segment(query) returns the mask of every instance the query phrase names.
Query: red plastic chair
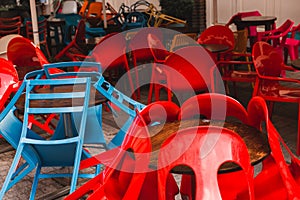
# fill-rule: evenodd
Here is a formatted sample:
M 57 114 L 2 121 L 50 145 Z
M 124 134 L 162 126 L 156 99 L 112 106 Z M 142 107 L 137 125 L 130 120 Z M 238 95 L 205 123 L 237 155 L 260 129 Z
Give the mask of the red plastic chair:
M 298 59 L 298 53 L 300 44 L 300 40 L 296 39 L 295 36 L 296 32 L 299 32 L 300 30 L 300 24 L 297 24 L 299 25 L 293 27 L 291 31 L 290 30 L 291 36 L 289 37 L 287 37 L 285 43 L 283 44 L 284 50 L 284 60 L 286 64 L 287 62 L 288 55 L 290 56 L 290 60 L 292 61 L 296 59 Z
M 261 13 L 258 11 L 248 11 L 246 12 L 239 12 L 231 17 L 229 21 L 227 22 L 225 26 L 228 26 L 236 22 L 237 21 L 241 20 L 241 18 L 253 16 L 261 16 Z M 250 45 L 251 49 L 253 45 L 257 40 L 257 35 L 258 31 L 257 30 L 257 26 L 249 26 L 248 29 L 248 37 L 250 40 Z M 272 26 L 275 27 L 275 26 L 276 25 Z
M 39 17 L 38 20 L 38 27 L 39 43 L 44 46 L 48 57 L 50 58 L 50 54 L 47 42 L 47 30 L 48 28 L 47 23 L 47 19 L 43 17 Z M 31 19 L 29 19 L 28 21 L 27 19 L 25 26 L 26 24 L 26 37 L 31 40 L 33 41 L 34 39 L 33 25 Z
M 148 104 L 152 102 L 152 96 L 154 84 L 154 79 L 156 67 L 156 63 L 158 63 L 163 64 L 166 60 L 166 58 L 172 53 L 168 51 L 162 43 L 161 41 L 156 35 L 149 33 L 147 37 L 148 45 L 154 59 L 153 67 L 151 71 L 151 77 L 149 91 L 148 100 Z
M 74 38 L 71 42 L 54 57 L 57 61 L 66 59 L 67 58 L 69 60 L 76 61 L 80 60 L 80 56 L 84 58 L 87 54 L 88 56 L 88 51 L 86 47 L 85 34 L 85 28 L 86 28 L 84 20 L 80 20 L 77 27 Z
M 235 133 L 227 129 L 224 129 L 220 127 L 206 126 L 199 127 L 195 127 L 182 130 L 168 138 L 163 144 L 159 153 L 158 162 L 158 175 L 159 195 L 159 199 L 166 199 L 167 176 L 170 170 L 179 165 L 185 165 L 189 167 L 194 171 L 195 181 L 195 197 L 192 199 L 223 199 L 219 189 L 218 180 L 218 169 L 223 163 L 232 161 L 239 165 L 243 170 L 244 176 L 244 180 L 247 184 L 248 188 L 249 199 L 254 199 L 253 182 L 253 168 L 250 163 L 250 160 L 247 148 L 242 139 Z
M 157 28 L 142 28 L 137 30 L 139 31 L 129 40 L 128 45 L 128 52 L 130 52 L 132 60 L 132 63 L 134 67 L 136 79 L 137 94 L 138 100 L 140 97 L 140 92 L 139 85 L 140 87 L 139 78 L 139 69 L 143 69 L 143 67 L 137 65 L 153 62 L 154 59 L 149 46 L 148 47 L 148 42 L 147 38 L 150 33 L 155 36 L 162 41 L 163 37 L 163 34 L 161 30 Z
M 20 34 L 21 30 L 21 17 L 19 16 L 15 16 L 17 17 L 7 18 L 0 18 L 0 37 L 2 37 L 6 35 L 13 34 Z
M 263 162 L 263 167 L 261 172 L 255 177 L 254 181 L 255 199 L 299 199 L 300 197 L 299 189 L 300 183 L 300 160 L 293 154 L 276 129 L 269 118 L 267 105 L 264 99 L 260 97 L 253 97 L 249 103 L 247 108 L 249 116 L 248 121 L 251 125 L 261 129 L 263 123 L 265 128 L 268 135 L 268 139 L 271 151 L 271 153 Z M 238 195 L 240 199 L 244 199 L 244 192 L 242 192 Z M 289 156 L 284 156 L 283 152 L 285 152 Z M 284 159 L 290 157 L 289 161 Z
M 248 114 L 246 110 L 242 104 L 233 98 L 222 94 L 214 93 L 204 93 L 192 97 L 187 100 L 182 104 L 179 119 L 183 120 L 195 118 L 202 118 L 210 120 L 219 120 L 224 121 L 230 118 L 241 122 L 247 124 Z M 233 179 L 237 180 L 241 180 L 243 178 L 243 174 L 237 171 L 238 172 L 234 172 L 223 174 L 218 175 L 218 179 L 219 185 L 221 190 L 222 198 L 227 199 L 232 199 L 239 191 L 243 189 L 244 185 L 240 181 L 238 184 L 230 183 Z M 183 197 L 187 197 L 192 200 L 192 190 L 191 182 L 192 177 L 189 175 L 183 175 L 182 178 L 180 192 Z M 229 190 L 228 185 L 231 185 Z
M 4 109 L 10 98 L 13 93 L 16 92 L 20 84 L 17 72 L 12 63 L 9 61 L 3 58 L 0 58 L 0 66 L 1 64 L 0 71 L 0 84 L 1 82 L 0 89 L 0 111 L 2 111 Z
M 228 50 L 227 50 L 223 52 L 217 53 L 219 55 L 215 55 L 216 59 L 217 60 L 221 60 L 225 58 L 223 57 L 234 49 L 234 35 L 232 31 L 227 26 L 219 25 L 215 25 L 210 27 L 209 27 L 202 32 L 198 38 L 197 41 L 200 45 L 203 44 L 221 44 L 225 45 L 229 47 Z M 220 57 L 219 58 L 219 59 L 216 58 Z
M 257 42 L 253 47 L 252 55 L 257 74 L 257 79 L 254 87 L 253 96 L 260 96 L 264 99 L 269 103 L 269 112 L 271 117 L 274 102 L 280 102 L 299 103 L 300 97 L 300 91 L 299 87 L 300 85 L 300 81 L 296 79 L 280 77 L 284 70 L 284 64 L 282 56 L 276 49 L 269 44 L 265 42 Z M 300 109 L 298 112 L 298 125 L 297 154 L 300 155 Z
M 211 71 L 215 64 L 215 63 L 209 52 L 201 46 L 190 46 L 188 47 L 180 48 L 168 56 L 163 64 L 157 63 L 152 78 L 154 86 L 155 100 L 156 101 L 160 99 L 160 89 L 166 89 L 167 93 L 168 101 L 172 101 L 173 94 L 176 95 L 177 100 L 182 102 L 191 96 L 201 92 L 211 91 Z
M 283 47 L 285 43 L 288 33 L 290 32 L 292 28 L 294 23 L 292 20 L 288 19 L 285 22 L 277 28 L 269 31 L 259 32 L 257 36 L 257 40 L 260 41 L 267 41 L 272 43 L 273 47 Z
M 135 99 L 137 99 L 133 82 L 133 79 L 131 74 L 127 57 L 126 52 L 126 41 L 124 35 L 120 33 L 118 34 L 112 33 L 103 37 L 98 43 L 94 49 L 90 57 L 101 64 L 103 70 L 104 76 L 106 76 L 108 82 L 112 83 L 114 85 L 118 84 L 127 85 L 129 82 L 129 88 L 132 92 L 127 96 L 131 96 Z M 120 78 L 124 73 L 127 78 L 127 83 L 123 84 Z M 120 83 L 117 82 L 120 81 Z M 128 87 L 127 90 L 128 92 Z
M 151 104 L 150 104 L 142 110 L 140 114 L 138 113 L 132 125 L 128 131 L 124 140 L 120 148 L 116 148 L 97 155 L 81 162 L 81 169 L 82 169 L 101 163 L 107 165 L 103 172 L 83 185 L 67 197 L 66 200 L 77 199 L 86 195 L 88 196 L 88 199 L 99 199 L 103 198 L 112 199 L 158 199 L 158 187 L 157 172 L 153 169 L 148 168 L 151 150 L 151 144 L 147 127 L 152 125 L 154 123 L 177 120 L 179 110 L 178 106 L 171 102 L 156 102 Z M 168 199 L 174 199 L 174 197 L 179 191 L 176 183 L 173 177 L 169 173 L 168 178 Z

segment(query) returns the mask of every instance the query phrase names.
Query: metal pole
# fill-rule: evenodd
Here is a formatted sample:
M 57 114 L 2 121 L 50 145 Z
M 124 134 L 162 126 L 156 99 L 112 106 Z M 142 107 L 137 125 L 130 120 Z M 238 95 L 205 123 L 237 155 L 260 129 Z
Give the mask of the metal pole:
M 40 45 L 39 41 L 38 24 L 36 8 L 35 0 L 30 0 L 30 4 L 31 16 L 33 32 L 33 36 L 34 44 L 39 47 Z

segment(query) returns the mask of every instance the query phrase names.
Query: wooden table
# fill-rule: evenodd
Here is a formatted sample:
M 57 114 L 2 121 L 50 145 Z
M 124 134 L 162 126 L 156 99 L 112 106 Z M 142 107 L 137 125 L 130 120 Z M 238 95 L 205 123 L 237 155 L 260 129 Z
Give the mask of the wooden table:
M 202 46 L 212 53 L 220 53 L 225 51 L 229 49 L 229 46 L 228 46 L 224 44 L 199 44 Z
M 157 167 L 158 156 L 159 150 L 163 142 L 170 136 L 178 131 L 180 125 L 180 129 L 196 126 L 206 125 L 223 126 L 228 129 L 232 130 L 241 136 L 245 142 L 248 148 L 248 151 L 250 156 L 251 164 L 254 165 L 260 162 L 270 153 L 270 149 L 268 143 L 266 135 L 262 133 L 253 127 L 237 122 L 207 121 L 209 120 L 204 121 L 196 119 L 193 120 L 177 121 L 170 123 L 165 123 L 164 125 L 160 125 L 149 127 L 149 131 L 151 136 L 152 149 L 153 153 L 151 155 L 150 167 L 153 168 Z M 222 165 L 218 173 L 223 173 L 237 170 L 239 167 L 233 163 L 227 163 Z M 173 173 L 186 174 L 193 174 L 189 167 L 183 166 L 176 166 L 172 171 Z
M 255 26 L 264 25 L 266 31 L 270 30 L 274 28 L 273 26 L 275 22 L 278 19 L 274 16 L 251 16 L 247 17 L 241 18 L 241 20 L 237 20 L 234 22 L 236 25 L 238 30 L 242 30 L 247 27 L 251 26 Z

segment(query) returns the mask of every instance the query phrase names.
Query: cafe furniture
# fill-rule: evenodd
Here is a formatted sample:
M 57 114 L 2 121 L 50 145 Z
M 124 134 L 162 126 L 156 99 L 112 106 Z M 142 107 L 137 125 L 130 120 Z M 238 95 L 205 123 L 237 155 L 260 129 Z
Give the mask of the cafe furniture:
M 48 47 L 47 38 L 47 33 L 48 29 L 47 20 L 45 17 L 41 16 L 37 19 L 38 30 L 39 44 L 44 46 L 45 52 L 47 53 L 48 59 L 50 56 L 50 52 Z M 32 41 L 33 41 L 33 27 L 31 18 L 27 18 L 29 19 L 25 19 L 26 35 L 26 37 Z
M 233 33 L 228 27 L 221 25 L 215 25 L 209 27 L 202 32 L 198 38 L 197 41 L 200 45 L 211 45 L 210 49 L 213 51 L 212 54 L 215 55 L 215 60 L 221 60 L 228 53 L 232 51 L 234 47 L 234 37 Z M 226 48 L 225 46 L 227 46 L 227 50 Z
M 0 58 L 4 58 L 7 59 L 7 50 L 8 44 L 10 41 L 12 39 L 16 37 L 22 37 L 21 35 L 15 34 L 11 34 L 4 36 L 0 38 Z
M 246 27 L 251 26 L 255 26 L 264 25 L 265 27 L 265 31 L 271 30 L 275 28 L 273 27 L 277 18 L 274 16 L 249 16 L 247 17 L 242 17 L 240 21 L 235 22 L 238 30 L 244 29 Z
M 15 16 L 17 17 L 0 17 L 0 37 L 2 37 L 6 35 L 12 34 L 16 34 L 20 35 L 21 33 L 21 27 L 22 23 L 21 22 L 21 17 L 19 16 Z
M 136 33 L 131 38 L 128 42 L 127 52 L 131 52 L 130 53 L 132 60 L 132 64 L 134 67 L 135 73 L 136 85 L 137 89 L 136 90 L 138 100 L 140 97 L 140 88 L 139 90 L 140 84 L 140 74 L 142 71 L 142 75 L 148 74 L 142 79 L 146 79 L 146 77 L 149 77 L 148 72 L 149 71 L 143 70 L 139 73 L 138 69 L 142 69 L 141 65 L 145 63 L 147 63 L 152 62 L 154 58 L 148 45 L 147 35 L 150 33 L 158 38 L 162 41 L 163 41 L 164 35 L 163 31 L 159 29 L 149 27 L 151 28 L 144 28 L 138 29 Z M 128 31 L 126 32 L 130 32 L 132 31 Z
M 266 102 L 260 97 L 254 97 L 250 102 L 248 106 L 249 112 L 248 112 L 251 116 L 251 123 L 256 123 L 260 121 L 264 121 L 268 136 L 269 145 L 270 145 L 271 152 L 267 158 L 263 162 L 263 167 L 261 172 L 256 176 L 254 180 L 255 198 L 260 199 L 292 199 L 299 198 L 299 170 L 300 165 L 299 158 L 295 155 L 292 152 L 288 146 L 274 126 L 270 119 Z M 242 191 L 239 195 L 243 200 L 244 196 Z M 287 156 L 282 153 L 284 152 L 288 155 L 288 159 L 286 160 Z
M 132 99 L 137 99 L 137 95 L 135 91 L 136 88 L 134 84 L 134 80 L 130 71 L 129 62 L 126 52 L 126 41 L 124 35 L 121 33 L 110 33 L 101 38 L 91 53 L 90 56 L 86 57 L 96 61 L 97 62 L 101 63 L 103 74 L 108 82 L 115 86 L 117 86 L 122 92 L 128 96 L 134 98 Z M 122 78 L 123 75 L 126 78 Z
M 284 60 L 286 64 L 287 62 L 288 56 L 289 56 L 291 61 L 298 59 L 298 54 L 300 42 L 300 40 L 296 38 L 296 33 L 299 32 L 300 28 L 300 24 L 297 24 L 299 25 L 293 27 L 289 33 L 289 34 L 286 39 L 284 45 L 283 43 L 284 53 Z
M 197 123 L 193 125 L 203 124 L 204 125 L 215 125 L 224 127 L 237 132 L 243 138 L 249 135 L 259 138 L 254 138 L 245 141 L 248 147 L 251 146 L 254 151 L 249 150 L 250 157 L 253 164 L 257 161 L 261 161 L 266 155 L 267 157 L 269 151 L 266 142 L 266 136 L 264 136 L 260 133 L 262 122 L 258 118 L 252 117 L 258 114 L 251 110 L 246 111 L 243 105 L 233 98 L 222 94 L 214 93 L 203 93 L 190 98 L 182 104 L 180 113 L 178 119 L 185 120 L 186 125 L 190 123 Z M 219 172 L 226 172 L 219 175 L 219 180 L 220 186 L 225 187 L 230 183 L 230 189 L 228 188 L 223 190 L 222 194 L 231 196 L 237 193 L 243 185 L 231 183 L 230 182 L 233 178 L 240 179 L 243 175 L 237 171 L 233 171 L 223 165 Z M 192 197 L 191 176 L 187 175 L 182 175 L 181 188 L 180 187 L 181 194 Z M 185 128 L 187 126 L 182 126 L 179 121 L 177 130 L 172 129 L 169 133 L 176 131 L 180 128 Z M 194 120 L 200 117 L 204 120 Z M 235 169 L 231 164 L 231 169 Z M 260 147 L 255 145 L 263 145 Z M 250 142 L 253 139 L 254 143 Z M 167 127 L 166 130 L 171 128 Z M 249 115 L 251 111 L 251 117 Z
M 107 104 L 110 109 L 114 115 L 114 119 L 115 119 L 120 128 L 118 132 L 116 134 L 107 145 L 108 149 L 111 149 L 117 147 L 121 145 L 124 139 L 126 133 L 128 129 L 131 125 L 136 115 L 136 110 L 141 111 L 145 106 L 145 105 L 131 98 L 117 89 L 111 84 L 107 81 L 105 79 L 103 76 L 100 76 L 94 86 L 99 92 L 109 100 L 110 104 Z
M 87 182 L 70 195 L 66 197 L 66 200 L 73 199 L 78 199 L 84 196 L 88 196 L 89 199 L 105 197 L 109 199 L 149 199 L 149 197 L 156 199 L 158 198 L 158 181 L 157 172 L 149 167 L 149 161 L 151 150 L 151 144 L 147 126 L 153 123 L 161 123 L 165 121 L 172 121 L 176 119 L 180 108 L 175 104 L 171 102 L 166 102 L 158 101 L 147 105 L 142 111 L 135 113 L 137 114 L 125 137 L 124 141 L 120 147 L 101 153 L 82 162 L 81 163 L 81 169 L 101 163 L 105 164 L 106 168 L 99 175 Z M 168 176 L 168 199 L 174 199 L 175 195 L 179 192 L 178 187 L 173 177 L 170 173 Z M 131 159 L 133 155 L 135 159 Z
M 197 38 L 197 34 L 195 33 L 181 33 L 174 35 L 170 45 L 170 52 L 172 52 L 179 48 L 185 47 L 186 46 L 193 45 L 197 44 L 196 40 Z
M 61 61 L 65 59 L 64 57 L 65 57 L 69 60 L 68 61 L 72 60 L 73 61 L 78 61 L 77 57 L 74 56 L 76 55 L 80 55 L 85 56 L 89 54 L 88 50 L 86 46 L 85 27 L 85 22 L 84 20 L 80 20 L 78 24 L 78 25 L 74 38 L 54 57 L 56 61 Z
M 288 34 L 291 30 L 293 26 L 294 22 L 292 20 L 288 19 L 284 22 L 284 23 L 277 28 L 276 28 L 272 30 L 261 32 L 258 33 L 257 38 L 258 41 L 265 41 L 271 43 L 273 47 L 278 47 L 283 48 Z
M 189 47 L 181 48 L 170 54 L 166 59 L 163 65 L 157 63 L 153 75 L 152 73 L 152 78 L 154 87 L 155 101 L 160 100 L 160 90 L 164 88 L 167 92 L 168 101 L 173 101 L 172 98 L 175 97 L 177 98 L 178 102 L 183 102 L 191 96 L 202 92 L 211 91 L 212 84 L 211 79 L 211 71 L 215 64 L 214 60 L 204 48 L 200 46 L 187 46 Z M 151 95 L 149 92 L 149 96 Z
M 195 181 L 195 190 L 192 199 L 221 199 L 225 198 L 221 194 L 218 183 L 218 171 L 224 162 L 233 162 L 241 167 L 245 174 L 244 179 L 234 180 L 237 181 L 242 182 L 246 181 L 246 185 L 248 186 L 250 199 L 253 199 L 254 194 L 253 189 L 253 178 L 254 170 L 250 163 L 250 160 L 247 148 L 242 138 L 232 131 L 219 127 L 206 126 L 200 127 L 196 127 L 187 129 L 183 129 L 174 134 L 163 143 L 160 149 L 158 159 L 158 183 L 159 199 L 166 199 L 166 191 L 165 187 L 167 186 L 166 180 L 170 170 L 177 166 L 187 166 L 193 170 Z
M 90 78 L 79 78 L 73 79 L 69 79 L 59 79 L 54 80 L 44 79 L 39 79 L 25 80 L 20 88 L 23 91 L 26 87 L 26 96 L 23 123 L 12 119 L 5 120 L 7 115 L 3 116 L 3 111 L 1 118 L 2 130 L 1 134 L 12 146 L 16 148 L 16 154 L 13 161 L 7 176 L 3 184 L 0 194 L 1 200 L 7 191 L 21 180 L 33 170 L 36 170 L 29 199 L 34 199 L 39 178 L 66 177 L 72 177 L 70 192 L 74 191 L 76 187 L 78 177 L 88 177 L 92 174 L 85 174 L 79 175 L 79 165 L 81 159 L 85 159 L 88 155 L 82 148 L 84 138 L 90 89 Z M 54 137 L 49 140 L 28 129 L 28 119 L 30 114 L 71 113 L 74 112 L 82 112 L 81 120 L 79 125 L 78 134 L 69 137 L 59 138 Z M 51 87 L 59 85 L 79 85 L 84 86 L 81 91 L 74 91 L 67 93 L 55 92 L 40 94 L 34 92 L 35 88 L 43 85 Z M 71 99 L 76 103 L 68 106 L 53 107 L 43 103 L 42 107 L 35 107 L 30 103 L 36 100 L 55 100 L 59 101 L 63 99 Z M 72 173 L 66 174 L 57 171 L 53 173 L 41 172 L 43 167 L 73 167 Z M 20 165 L 20 168 L 17 167 L 23 158 L 25 161 L 26 165 Z M 75 101 L 74 96 L 77 96 Z M 7 109 L 11 110 L 11 107 Z
M 262 15 L 259 11 L 255 10 L 253 11 L 251 11 L 239 12 L 231 17 L 228 22 L 224 25 L 229 27 L 231 24 L 235 24 L 237 26 L 236 22 L 237 23 L 243 18 L 253 16 L 262 16 Z M 246 28 L 248 31 L 248 36 L 250 40 L 251 44 L 249 45 L 252 47 L 254 43 L 253 42 L 257 41 L 257 26 L 253 25 L 255 26 L 247 26 Z M 245 28 L 244 29 L 240 27 L 238 30 L 244 30 Z
M 19 80 L 23 80 L 26 73 L 34 70 L 41 69 L 43 64 L 48 63 L 48 62 L 41 50 L 36 47 L 29 39 L 22 37 L 18 37 L 11 39 L 7 47 L 7 58 L 15 65 L 19 75 Z
M 0 71 L 0 81 L 1 85 L 0 90 L 0 111 L 2 111 L 4 109 L 12 95 L 17 89 L 19 85 L 19 81 L 18 74 L 12 63 L 7 60 L 3 58 L 0 58 L 0 62 L 1 66 Z
M 148 45 L 152 54 L 154 60 L 153 65 L 151 72 L 151 77 L 149 85 L 148 104 L 152 102 L 152 95 L 154 87 L 158 91 L 164 87 L 159 85 L 159 84 L 155 86 L 154 79 L 156 83 L 157 82 L 163 82 L 165 78 L 161 76 L 158 76 L 155 74 L 157 69 L 158 69 L 156 65 L 157 64 L 164 64 L 166 60 L 166 58 L 172 53 L 167 50 L 162 42 L 158 37 L 153 34 L 149 33 L 147 37 Z M 157 93 L 155 93 L 155 98 L 157 99 L 160 97 L 157 97 Z
M 47 41 L 49 48 L 50 46 L 51 55 L 53 55 L 61 51 L 65 45 L 64 44 L 63 40 L 64 38 L 64 33 L 65 19 L 63 18 L 57 18 L 53 16 L 50 16 L 47 20 Z M 55 50 L 53 53 L 52 49 L 55 48 Z M 54 42 L 53 40 L 54 38 Z
M 253 46 L 253 50 L 252 55 L 257 74 L 257 80 L 254 87 L 253 96 L 259 96 L 267 101 L 269 106 L 270 116 L 272 115 L 273 107 L 275 102 L 284 102 L 295 103 L 299 104 L 299 97 L 300 91 L 298 85 L 300 84 L 299 80 L 291 78 L 280 76 L 284 71 L 283 67 L 284 63 L 282 56 L 274 47 L 269 44 L 265 42 L 260 41 Z M 300 119 L 298 115 L 298 121 L 297 144 L 296 151 L 298 156 L 300 153 Z M 284 83 L 289 83 L 288 85 Z

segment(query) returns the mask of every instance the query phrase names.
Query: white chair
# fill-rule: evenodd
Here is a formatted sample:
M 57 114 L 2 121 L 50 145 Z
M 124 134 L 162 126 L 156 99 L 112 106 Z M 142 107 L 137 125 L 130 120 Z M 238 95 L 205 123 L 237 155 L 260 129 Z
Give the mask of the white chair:
M 64 1 L 62 5 L 62 12 L 60 13 L 65 14 L 77 14 L 77 2 L 72 0 L 70 1 Z

